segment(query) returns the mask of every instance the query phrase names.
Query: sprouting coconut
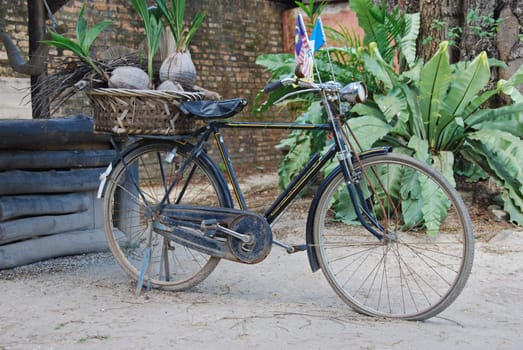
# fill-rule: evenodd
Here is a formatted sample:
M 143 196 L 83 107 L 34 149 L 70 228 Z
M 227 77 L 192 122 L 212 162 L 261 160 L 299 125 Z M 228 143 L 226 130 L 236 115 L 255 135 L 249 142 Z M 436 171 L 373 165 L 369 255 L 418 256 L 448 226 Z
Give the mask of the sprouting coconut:
M 168 7 L 166 3 L 167 0 L 156 0 L 157 7 L 162 13 L 170 29 L 175 44 L 172 51 L 164 60 L 160 69 L 160 80 L 163 81 L 167 80 L 179 82 L 185 90 L 192 90 L 196 82 L 196 70 L 189 51 L 189 44 L 195 34 L 201 26 L 206 16 L 202 12 L 198 12 L 195 16 L 188 30 L 186 29 L 183 22 L 185 13 L 185 0 L 171 0 Z
M 172 53 L 163 61 L 159 71 L 161 81 L 165 81 L 167 80 L 180 83 L 185 90 L 192 90 L 196 82 L 196 69 L 194 65 L 189 50 L 184 52 L 176 52 Z

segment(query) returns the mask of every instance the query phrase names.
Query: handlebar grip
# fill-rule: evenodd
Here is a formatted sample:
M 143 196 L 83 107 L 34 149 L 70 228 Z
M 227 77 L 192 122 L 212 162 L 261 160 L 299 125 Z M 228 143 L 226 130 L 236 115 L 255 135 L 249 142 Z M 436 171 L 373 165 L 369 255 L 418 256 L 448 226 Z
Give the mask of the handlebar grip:
M 268 93 L 282 87 L 283 85 L 282 81 L 280 80 L 276 80 L 278 81 L 274 81 L 266 85 L 263 89 L 264 92 L 267 93 Z

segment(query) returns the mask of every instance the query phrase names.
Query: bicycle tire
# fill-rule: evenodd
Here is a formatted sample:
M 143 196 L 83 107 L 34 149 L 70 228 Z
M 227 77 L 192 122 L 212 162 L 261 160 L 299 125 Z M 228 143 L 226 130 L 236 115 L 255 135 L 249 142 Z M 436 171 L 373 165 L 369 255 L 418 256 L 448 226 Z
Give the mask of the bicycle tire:
M 197 156 L 182 176 L 176 173 L 181 163 L 191 151 L 192 145 L 173 142 L 154 141 L 142 144 L 124 155 L 123 161 L 118 162 L 108 179 L 104 197 L 104 228 L 109 247 L 122 269 L 135 281 L 139 280 L 143 267 L 147 264 L 147 281 L 152 288 L 171 290 L 183 290 L 193 287 L 205 279 L 216 267 L 220 259 L 199 252 L 177 244 L 155 233 L 151 228 L 150 221 L 146 217 L 149 208 L 154 208 L 165 194 L 168 186 L 176 176 L 179 184 L 173 190 L 169 198 L 171 203 L 216 207 L 232 207 L 232 202 L 223 177 L 215 165 L 204 152 Z M 187 185 L 180 199 L 182 185 Z M 192 172 L 190 182 L 185 181 Z M 168 156 L 174 157 L 171 161 L 167 161 Z
M 350 201 L 344 177 L 339 167 L 324 180 L 311 207 L 313 238 L 314 249 L 320 266 L 328 282 L 341 299 L 359 313 L 373 316 L 397 318 L 409 320 L 425 320 L 438 314 L 448 307 L 463 290 L 472 269 L 474 245 L 472 224 L 464 203 L 458 193 L 441 174 L 426 164 L 402 154 L 389 153 L 370 157 L 361 161 L 363 165 L 356 168 L 363 173 L 360 180 L 363 190 L 363 198 L 369 209 L 389 233 L 388 238 L 380 240 L 360 225 L 354 224 L 351 218 L 352 203 L 347 206 Z M 417 195 L 414 186 L 421 190 Z

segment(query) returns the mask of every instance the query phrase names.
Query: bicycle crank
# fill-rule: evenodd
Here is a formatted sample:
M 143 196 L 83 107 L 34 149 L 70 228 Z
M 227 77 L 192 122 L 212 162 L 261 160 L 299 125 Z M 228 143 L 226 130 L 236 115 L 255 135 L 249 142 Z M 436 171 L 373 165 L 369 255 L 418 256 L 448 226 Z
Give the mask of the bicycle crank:
M 154 231 L 159 234 L 177 243 L 203 253 L 237 262 L 252 264 L 261 262 L 269 254 L 272 243 L 272 231 L 266 219 L 255 213 L 231 209 L 172 205 L 168 205 L 162 209 L 160 214 L 153 224 Z

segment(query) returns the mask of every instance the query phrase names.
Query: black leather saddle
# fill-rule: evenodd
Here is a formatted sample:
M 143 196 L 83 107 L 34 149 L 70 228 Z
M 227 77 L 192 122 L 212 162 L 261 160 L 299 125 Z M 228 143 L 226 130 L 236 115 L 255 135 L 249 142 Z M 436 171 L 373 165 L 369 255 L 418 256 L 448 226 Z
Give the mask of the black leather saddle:
M 216 100 L 204 100 L 190 101 L 181 103 L 179 108 L 181 112 L 190 117 L 198 119 L 223 119 L 231 117 L 243 110 L 243 108 L 247 105 L 247 101 L 241 98 L 234 98 L 236 99 L 214 101 Z

